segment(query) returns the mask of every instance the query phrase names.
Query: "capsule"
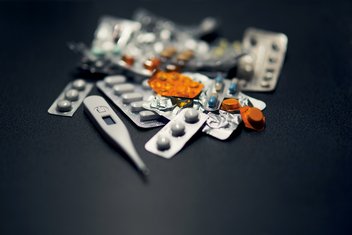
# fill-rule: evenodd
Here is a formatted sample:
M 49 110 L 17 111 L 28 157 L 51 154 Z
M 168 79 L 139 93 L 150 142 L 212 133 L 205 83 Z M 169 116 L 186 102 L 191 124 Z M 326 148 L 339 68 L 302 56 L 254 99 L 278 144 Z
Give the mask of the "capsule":
M 220 74 L 218 74 L 215 79 L 216 83 L 223 83 L 224 79 L 224 77 Z
M 211 108 L 215 108 L 217 103 L 217 97 L 213 95 L 211 96 L 210 97 L 208 101 L 208 107 Z
M 237 91 L 237 83 L 231 83 L 229 87 L 229 93 L 231 94 L 235 94 Z
M 132 66 L 134 64 L 135 60 L 133 56 L 125 55 L 123 55 L 121 59 L 123 60 L 121 61 L 124 61 L 127 65 Z

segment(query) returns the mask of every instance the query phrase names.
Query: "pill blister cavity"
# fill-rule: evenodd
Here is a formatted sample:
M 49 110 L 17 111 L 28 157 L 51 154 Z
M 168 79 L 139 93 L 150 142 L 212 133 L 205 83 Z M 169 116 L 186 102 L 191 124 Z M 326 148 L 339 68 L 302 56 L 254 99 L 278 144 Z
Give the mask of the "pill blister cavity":
M 272 49 L 275 51 L 279 51 L 280 50 L 279 45 L 275 42 L 273 42 L 272 45 Z
M 157 119 L 160 116 L 154 112 L 153 112 L 149 110 L 145 110 L 143 111 L 142 111 L 139 113 L 140 117 L 140 121 L 149 121 Z
M 143 99 L 143 96 L 139 93 L 126 93 L 121 96 L 122 100 L 123 103 L 126 104 L 130 104 L 132 102 L 139 101 Z
M 179 137 L 184 135 L 185 133 L 185 125 L 181 122 L 176 122 L 171 125 L 171 131 L 173 136 L 175 137 Z
M 273 76 L 273 72 L 269 71 L 266 71 L 264 78 L 264 80 L 268 81 L 272 80 Z
M 164 136 L 160 135 L 159 135 L 156 142 L 157 148 L 157 149 L 161 151 L 165 151 L 169 149 L 170 149 L 170 139 Z
M 129 105 L 131 106 L 131 111 L 134 112 L 139 112 L 145 109 L 143 107 L 144 101 L 135 101 L 137 102 L 133 102 Z
M 126 81 L 126 77 L 121 75 L 116 75 L 114 76 L 109 76 L 104 79 L 105 84 L 109 87 L 113 87 L 115 85 L 123 83 Z
M 65 98 L 70 101 L 77 101 L 79 98 L 79 92 L 75 89 L 71 89 L 65 92 Z
M 198 122 L 199 118 L 199 114 L 197 110 L 193 109 L 190 109 L 186 111 L 184 117 L 185 115 L 185 121 L 188 123 L 194 123 Z
M 73 81 L 72 86 L 73 88 L 80 91 L 84 90 L 86 86 L 86 82 L 85 81 L 81 79 L 76 79 L 78 80 Z
M 270 83 L 267 81 L 261 81 L 260 85 L 264 88 L 266 88 L 270 87 Z
M 125 93 L 133 92 L 134 88 L 135 87 L 131 84 L 119 84 L 121 85 L 116 85 L 113 87 L 114 93 L 114 94 L 119 96 L 120 95 L 124 94 Z
M 253 45 L 253 47 L 257 45 L 257 41 L 256 37 L 252 36 L 250 38 L 250 43 L 252 47 Z
M 60 112 L 67 112 L 71 110 L 72 109 L 72 105 L 70 101 L 66 100 L 61 100 L 57 102 L 57 110 Z

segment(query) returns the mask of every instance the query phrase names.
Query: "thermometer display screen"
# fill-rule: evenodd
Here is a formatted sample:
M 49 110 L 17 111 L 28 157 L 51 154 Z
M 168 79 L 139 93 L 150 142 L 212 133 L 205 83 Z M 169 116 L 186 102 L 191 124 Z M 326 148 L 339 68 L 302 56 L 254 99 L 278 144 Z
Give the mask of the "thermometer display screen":
M 105 116 L 103 117 L 102 117 L 105 122 L 107 125 L 112 125 L 117 123 L 110 117 L 112 116 Z

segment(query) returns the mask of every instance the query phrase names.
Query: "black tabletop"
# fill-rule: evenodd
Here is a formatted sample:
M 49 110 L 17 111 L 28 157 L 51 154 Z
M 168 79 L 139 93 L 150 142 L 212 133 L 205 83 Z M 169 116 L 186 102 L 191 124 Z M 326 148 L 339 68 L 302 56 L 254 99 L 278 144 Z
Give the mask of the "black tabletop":
M 191 1 L 149 1 L 125 3 L 59 2 L 0 3 L 0 58 L 1 63 L 0 110 L 1 135 L 0 156 L 0 234 L 220 234 L 351 234 L 352 186 L 352 112 L 352 66 L 352 7 L 351 3 L 334 1 L 330 3 L 295 1 L 284 3 L 244 1 L 238 3 Z M 122 154 L 105 142 L 80 108 L 72 118 L 53 116 L 46 113 L 49 107 L 72 77 L 71 72 L 80 59 L 65 46 L 68 41 L 90 42 L 100 16 L 107 14 L 127 18 L 140 6 L 182 24 L 197 24 L 203 17 L 212 16 L 221 19 L 221 34 L 228 39 L 241 39 L 244 30 L 250 26 L 286 33 L 289 40 L 287 57 L 276 91 L 271 93 L 247 93 L 266 102 L 265 114 L 267 122 L 265 131 L 257 133 L 240 128 L 228 140 L 223 142 L 201 133 L 197 134 L 180 153 L 170 160 L 155 156 L 144 149 L 144 145 L 160 128 L 145 130 L 136 127 L 117 107 L 116 112 L 127 126 L 138 151 L 152 172 L 147 182 L 143 181 Z M 90 94 L 100 94 L 95 87 Z

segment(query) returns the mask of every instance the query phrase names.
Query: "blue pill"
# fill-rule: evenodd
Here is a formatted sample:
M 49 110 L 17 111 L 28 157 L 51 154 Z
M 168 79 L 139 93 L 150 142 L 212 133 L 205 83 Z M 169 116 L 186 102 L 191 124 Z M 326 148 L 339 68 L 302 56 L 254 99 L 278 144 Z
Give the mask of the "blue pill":
M 219 73 L 215 79 L 216 83 L 222 83 L 224 79 L 224 77 L 220 74 Z
M 214 108 L 216 106 L 217 102 L 217 97 L 215 96 L 211 96 L 208 101 L 208 105 L 210 108 Z
M 232 94 L 236 93 L 237 89 L 237 84 L 235 83 L 231 83 L 229 87 L 229 93 Z

